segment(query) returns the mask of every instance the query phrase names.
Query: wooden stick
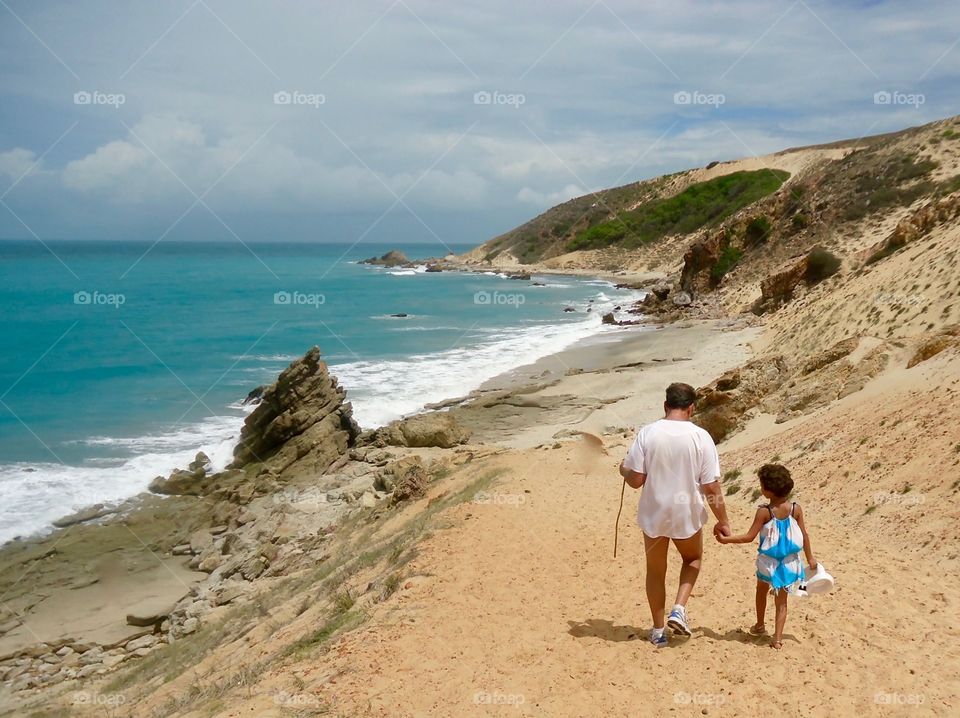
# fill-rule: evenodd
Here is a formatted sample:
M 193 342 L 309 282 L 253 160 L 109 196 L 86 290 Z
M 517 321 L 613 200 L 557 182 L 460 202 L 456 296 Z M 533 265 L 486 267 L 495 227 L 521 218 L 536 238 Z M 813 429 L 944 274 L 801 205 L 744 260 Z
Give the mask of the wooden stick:
M 619 520 L 622 510 L 626 484 L 626 480 L 624 479 L 621 489 L 620 502 L 615 524 L 614 550 L 613 555 L 615 559 L 617 557 L 618 535 Z

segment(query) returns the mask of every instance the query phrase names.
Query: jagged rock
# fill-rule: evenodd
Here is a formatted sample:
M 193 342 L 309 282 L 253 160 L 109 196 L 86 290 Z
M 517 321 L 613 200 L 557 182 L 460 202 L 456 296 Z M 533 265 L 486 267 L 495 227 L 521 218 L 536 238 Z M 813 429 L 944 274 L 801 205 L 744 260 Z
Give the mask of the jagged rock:
M 373 257 L 359 262 L 362 264 L 369 264 L 390 267 L 394 267 L 409 264 L 409 260 L 404 253 L 398 250 L 391 250 L 379 257 Z
M 717 285 L 712 273 L 713 267 L 717 264 L 722 252 L 728 246 L 729 241 L 725 232 L 721 230 L 708 235 L 693 242 L 684 254 L 684 264 L 681 272 L 680 283 L 681 289 L 689 295 L 694 296 L 711 289 Z
M 250 391 L 247 396 L 242 402 L 243 405 L 247 405 L 259 402 L 266 387 L 265 385 L 261 385 Z
M 907 364 L 907 368 L 911 368 L 927 360 L 953 346 L 960 346 L 960 325 L 955 325 L 945 329 L 931 337 L 922 341 Z
M 769 394 L 778 388 L 788 375 L 788 365 L 783 356 L 756 359 L 739 368 L 726 373 L 710 385 L 698 389 L 697 410 L 693 418 L 694 422 L 709 432 L 717 444 L 740 428 L 741 419 L 746 412 L 757 405 Z
M 617 321 L 615 316 L 613 312 L 608 312 L 602 316 L 602 323 L 609 325 L 616 325 Z
M 847 356 L 856 349 L 860 341 L 859 337 L 850 337 L 836 343 L 831 347 L 816 355 L 806 362 L 801 370 L 801 375 L 808 375 L 842 358 Z
M 515 272 L 507 275 L 507 278 L 511 280 L 516 280 L 527 281 L 531 279 L 531 274 L 526 272 Z
M 399 460 L 392 465 L 391 470 L 393 481 L 391 503 L 396 504 L 414 498 L 418 498 L 424 494 L 428 481 L 427 471 L 419 457 L 413 456 Z
M 268 469 L 278 475 L 295 465 L 321 475 L 355 443 L 359 428 L 353 418 L 351 405 L 345 402 L 345 391 L 329 373 L 317 347 L 313 347 L 300 359 L 292 363 L 263 393 L 261 402 L 245 421 L 231 467 L 241 468 L 252 462 L 261 462 Z
M 796 289 L 803 281 L 808 269 L 808 259 L 805 255 L 778 272 L 769 276 L 761 282 L 761 295 L 751 308 L 754 314 L 761 315 L 769 311 L 775 310 L 792 299 Z
M 210 470 L 211 462 L 209 458 L 203 451 L 196 453 L 195 459 L 188 465 L 188 471 L 195 472 L 202 471 L 206 472 Z
M 102 502 L 80 510 L 73 514 L 63 517 L 52 522 L 55 527 L 62 528 L 93 520 L 115 512 L 117 510 L 106 508 Z
M 378 446 L 390 445 L 421 448 L 428 447 L 450 448 L 468 442 L 470 435 L 470 431 L 457 422 L 453 416 L 446 412 L 433 412 L 418 415 L 394 422 L 373 432 L 373 442 Z
M 173 495 L 189 495 L 198 496 L 203 494 L 210 486 L 211 482 L 205 467 L 201 466 L 197 469 L 188 471 L 176 469 L 166 478 L 158 475 L 149 485 L 149 490 L 154 493 Z

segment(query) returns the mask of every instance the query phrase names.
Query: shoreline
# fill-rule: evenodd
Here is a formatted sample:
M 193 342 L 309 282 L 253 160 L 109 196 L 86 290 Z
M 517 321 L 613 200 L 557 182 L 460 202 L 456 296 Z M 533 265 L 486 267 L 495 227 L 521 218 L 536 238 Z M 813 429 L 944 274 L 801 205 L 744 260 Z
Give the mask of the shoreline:
M 147 489 L 148 483 L 158 474 L 168 475 L 173 469 L 184 466 L 171 464 L 167 469 L 148 470 L 135 481 L 142 487 L 117 497 L 101 496 L 88 503 L 73 506 L 62 513 L 46 512 L 48 520 L 42 527 L 30 533 L 14 535 L 0 543 L 0 551 L 7 546 L 41 539 L 54 533 L 58 528 L 56 523 L 83 513 L 93 506 L 101 504 L 111 513 L 127 509 L 130 502 L 151 494 Z M 224 452 L 224 438 L 218 437 L 211 445 L 201 444 L 171 451 L 170 455 L 181 454 L 185 457 L 177 461 L 186 464 L 200 451 L 214 459 L 214 464 L 222 469 L 230 459 Z M 430 411 L 437 405 L 445 405 L 466 399 L 468 395 L 454 393 L 435 401 L 425 401 L 416 409 L 397 418 L 402 418 Z M 542 361 L 551 356 L 562 354 L 580 344 L 608 334 L 599 324 L 589 335 L 576 339 L 569 345 L 538 358 L 534 363 Z M 614 284 L 613 278 L 598 272 L 559 272 L 538 270 L 537 274 L 564 275 L 581 280 L 596 280 Z M 247 412 L 242 415 L 222 413 L 205 417 L 201 422 L 213 420 L 229 420 L 236 425 L 236 434 L 231 442 L 235 444 Z M 523 369 L 528 364 L 519 364 L 506 369 L 484 381 L 475 391 L 483 391 L 486 384 L 499 385 L 502 378 L 511 376 Z M 120 462 L 114 471 L 122 469 L 142 458 L 145 454 L 134 454 L 124 458 L 119 457 L 115 460 Z M 79 472 L 95 470 L 96 466 L 76 465 L 63 465 L 65 469 Z M 477 272 L 468 268 L 444 270 L 444 271 L 468 274 Z M 226 408 L 237 409 L 244 397 L 240 396 Z M 10 467 L 26 466 L 28 470 L 34 466 L 28 462 L 13 462 Z M 626 300 L 625 306 L 634 306 L 641 297 L 632 297 Z M 374 429 L 385 424 L 362 427 L 366 429 Z M 337 366 L 331 366 L 331 373 L 337 375 Z M 516 282 L 521 286 L 527 282 Z

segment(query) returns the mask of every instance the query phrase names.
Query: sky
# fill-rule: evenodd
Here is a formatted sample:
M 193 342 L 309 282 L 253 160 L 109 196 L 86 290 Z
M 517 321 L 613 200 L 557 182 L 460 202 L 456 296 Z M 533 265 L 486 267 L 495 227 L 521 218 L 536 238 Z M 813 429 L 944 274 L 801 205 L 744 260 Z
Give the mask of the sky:
M 481 243 L 568 199 L 604 188 L 708 163 L 910 127 L 957 113 L 960 59 L 960 3 L 802 0 L 713 2 L 589 0 L 517 1 L 354 0 L 350 2 L 203 0 L 136 2 L 0 0 L 0 239 L 57 239 L 376 242 Z

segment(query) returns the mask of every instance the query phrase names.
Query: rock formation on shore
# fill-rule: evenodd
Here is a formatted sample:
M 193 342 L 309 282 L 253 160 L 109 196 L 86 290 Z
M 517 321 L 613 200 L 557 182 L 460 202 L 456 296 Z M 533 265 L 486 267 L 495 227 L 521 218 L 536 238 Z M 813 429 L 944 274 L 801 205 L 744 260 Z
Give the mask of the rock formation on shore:
M 308 469 L 320 475 L 355 443 L 359 428 L 352 416 L 352 405 L 345 401 L 347 393 L 329 373 L 318 347 L 313 347 L 300 359 L 292 363 L 263 393 L 257 408 L 247 417 L 230 468 L 241 468 L 255 462 L 277 474 L 298 469 Z
M 368 264 L 389 267 L 395 267 L 410 264 L 410 261 L 403 252 L 396 250 L 391 250 L 379 257 L 371 257 L 360 262 L 362 264 Z

